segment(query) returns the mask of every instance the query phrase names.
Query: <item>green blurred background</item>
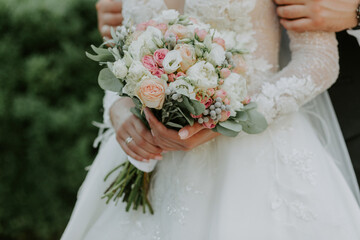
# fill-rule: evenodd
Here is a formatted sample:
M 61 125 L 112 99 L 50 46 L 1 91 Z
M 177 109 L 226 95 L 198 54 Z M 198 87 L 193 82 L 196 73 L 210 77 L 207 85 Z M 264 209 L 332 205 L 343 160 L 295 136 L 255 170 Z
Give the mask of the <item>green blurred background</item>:
M 103 93 L 97 85 L 98 65 L 86 58 L 84 52 L 89 49 L 91 43 L 98 45 L 101 40 L 96 28 L 95 0 L 0 0 L 0 175 L 0 240 L 27 239 L 59 239 L 68 221 L 76 199 L 76 193 L 86 174 L 85 167 L 91 164 L 96 152 L 92 147 L 92 142 L 96 136 L 98 130 L 91 125 L 91 121 L 101 121 L 101 101 Z

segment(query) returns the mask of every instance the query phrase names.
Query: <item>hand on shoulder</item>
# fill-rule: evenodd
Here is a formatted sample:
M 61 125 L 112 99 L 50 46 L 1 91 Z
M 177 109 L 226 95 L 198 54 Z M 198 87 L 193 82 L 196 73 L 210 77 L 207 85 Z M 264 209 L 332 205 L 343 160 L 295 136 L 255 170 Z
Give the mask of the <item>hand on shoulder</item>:
M 280 22 L 286 29 L 299 32 L 310 31 L 325 31 L 336 32 L 355 27 L 357 24 L 357 14 L 356 10 L 360 3 L 359 0 L 273 0 L 278 4 L 277 11 L 278 14 L 281 19 Z

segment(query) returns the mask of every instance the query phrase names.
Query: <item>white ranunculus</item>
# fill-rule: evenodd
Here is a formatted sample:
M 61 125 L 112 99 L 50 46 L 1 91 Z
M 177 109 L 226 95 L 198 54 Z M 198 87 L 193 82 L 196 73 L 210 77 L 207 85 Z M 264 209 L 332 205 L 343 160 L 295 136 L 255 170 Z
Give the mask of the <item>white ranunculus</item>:
M 165 72 L 169 74 L 174 72 L 178 69 L 180 68 L 180 64 L 182 61 L 181 53 L 177 50 L 173 50 L 169 52 L 168 52 L 163 61 L 163 65 Z
M 213 42 L 211 51 L 210 53 L 206 55 L 206 60 L 213 64 L 215 66 L 220 66 L 224 63 L 225 59 L 225 51 L 223 47 L 216 43 L 214 43 Z
M 176 20 L 179 16 L 180 15 L 179 12 L 173 9 L 172 9 L 161 12 L 161 15 L 156 18 L 155 17 L 155 21 L 159 22 L 163 22 L 167 24 L 171 22 Z
M 203 89 L 213 88 L 217 87 L 218 83 L 218 75 L 215 70 L 214 66 L 211 63 L 203 61 L 200 61 L 188 69 L 186 74 L 189 79 L 190 79 L 192 84 L 197 87 Z
M 144 76 L 152 76 L 150 72 L 146 69 L 140 61 L 133 61 L 128 71 L 128 74 L 126 78 L 126 84 L 124 88 L 123 89 L 123 93 L 125 93 L 129 95 L 130 96 L 134 96 L 135 94 L 134 92 L 137 85 Z
M 135 60 L 139 60 L 143 57 L 142 53 L 146 52 L 150 52 L 150 49 L 154 50 L 158 49 L 152 38 L 156 37 L 160 39 L 162 38 L 162 32 L 158 29 L 154 27 L 150 26 L 138 37 L 138 39 L 133 41 L 130 45 L 128 50 L 129 52 Z
M 238 74 L 234 73 L 231 73 L 228 78 L 225 79 L 223 85 L 221 85 L 221 89 L 225 90 L 229 96 L 231 109 L 233 110 L 232 112 L 232 116 L 233 116 L 235 112 L 233 111 L 240 110 L 243 106 L 242 102 L 247 96 L 247 86 L 246 79 L 242 76 Z
M 177 92 L 176 93 L 184 95 L 190 98 L 195 100 L 196 95 L 194 90 L 194 86 L 193 86 L 188 82 L 183 79 L 179 78 L 181 79 L 179 79 L 175 81 L 170 83 L 169 88 L 173 89 Z
M 115 61 L 112 66 L 112 69 L 111 69 L 113 73 L 117 78 L 121 79 L 125 78 L 128 72 L 128 70 L 125 63 L 122 59 L 118 59 L 120 60 Z

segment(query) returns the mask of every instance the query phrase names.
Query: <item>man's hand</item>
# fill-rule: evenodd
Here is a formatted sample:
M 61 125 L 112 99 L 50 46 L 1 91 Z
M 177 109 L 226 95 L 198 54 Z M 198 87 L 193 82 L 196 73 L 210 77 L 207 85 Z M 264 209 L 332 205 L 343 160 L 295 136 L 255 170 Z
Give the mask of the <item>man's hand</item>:
M 355 27 L 357 25 L 356 10 L 360 0 L 273 0 L 278 4 L 277 11 L 278 14 L 281 19 L 280 22 L 286 29 L 299 32 L 310 31 L 327 31 L 336 32 Z
M 122 13 L 122 2 L 120 1 L 108 0 L 99 0 L 96 5 L 96 7 L 98 15 L 98 28 L 100 32 L 103 37 L 111 37 L 110 30 L 111 27 L 121 26 L 123 20 Z

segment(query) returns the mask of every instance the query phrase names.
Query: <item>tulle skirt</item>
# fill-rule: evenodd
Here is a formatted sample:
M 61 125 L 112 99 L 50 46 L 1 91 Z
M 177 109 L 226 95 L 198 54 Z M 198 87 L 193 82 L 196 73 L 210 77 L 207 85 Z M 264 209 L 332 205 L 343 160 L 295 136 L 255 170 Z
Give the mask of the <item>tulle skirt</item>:
M 331 156 L 324 148 L 310 123 L 302 113 L 299 112 L 280 118 L 263 133 L 258 135 L 241 134 L 235 138 L 220 137 L 189 152 L 169 152 L 158 164 L 153 178 L 150 198 L 155 211 L 155 215 L 143 214 L 141 210 L 126 212 L 123 202 L 116 205 L 112 202 L 107 205 L 101 195 L 113 179 L 104 182 L 105 175 L 113 168 L 126 160 L 126 156 L 113 136 L 102 146 L 79 192 L 78 199 L 69 223 L 62 237 L 63 240 L 85 239 L 90 240 L 181 240 L 231 240 L 235 239 L 258 240 L 337 240 L 341 239 L 352 240 L 360 240 L 360 209 L 354 196 Z

